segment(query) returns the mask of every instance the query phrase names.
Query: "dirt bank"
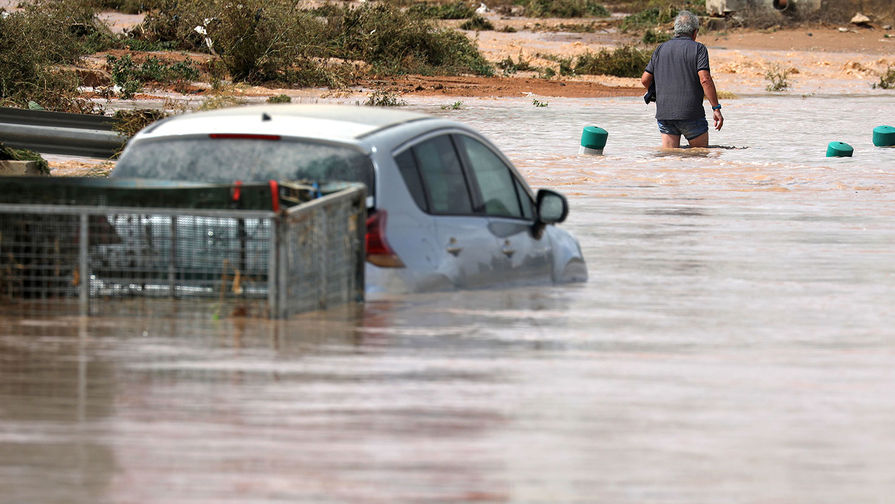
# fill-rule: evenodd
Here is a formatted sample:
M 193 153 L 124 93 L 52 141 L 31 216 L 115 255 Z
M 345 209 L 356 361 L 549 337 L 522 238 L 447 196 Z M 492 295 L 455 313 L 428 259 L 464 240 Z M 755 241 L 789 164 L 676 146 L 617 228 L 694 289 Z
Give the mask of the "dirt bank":
M 642 88 L 634 86 L 614 86 L 583 80 L 563 80 L 526 77 L 489 77 L 467 76 L 445 77 L 421 76 L 404 76 L 390 79 L 372 79 L 362 83 L 366 87 L 381 89 L 400 94 L 413 94 L 421 96 L 484 97 L 517 97 L 530 95 L 579 98 L 590 97 L 635 96 L 643 94 Z

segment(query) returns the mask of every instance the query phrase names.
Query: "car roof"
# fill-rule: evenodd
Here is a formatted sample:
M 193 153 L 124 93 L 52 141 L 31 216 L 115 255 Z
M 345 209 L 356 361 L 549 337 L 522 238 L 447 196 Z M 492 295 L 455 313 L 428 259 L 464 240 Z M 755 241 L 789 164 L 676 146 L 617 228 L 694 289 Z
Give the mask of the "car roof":
M 191 113 L 175 116 L 158 122 L 141 131 L 140 137 L 156 137 L 213 133 L 256 134 L 271 134 L 340 141 L 355 141 L 374 132 L 410 122 L 433 118 L 425 114 L 379 107 L 341 105 L 296 104 L 265 104 Z

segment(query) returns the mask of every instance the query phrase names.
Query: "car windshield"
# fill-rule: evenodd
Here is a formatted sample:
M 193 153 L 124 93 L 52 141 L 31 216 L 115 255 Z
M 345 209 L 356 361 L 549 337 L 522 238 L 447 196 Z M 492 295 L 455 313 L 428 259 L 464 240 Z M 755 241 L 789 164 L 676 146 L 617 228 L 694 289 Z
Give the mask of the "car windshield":
M 360 182 L 367 185 L 369 194 L 373 192 L 373 167 L 369 157 L 350 147 L 302 141 L 281 139 L 235 138 L 217 139 L 208 137 L 149 140 L 135 143 L 128 148 L 116 165 L 113 176 L 217 183 L 246 182 L 261 182 L 269 180 L 327 182 L 335 181 Z

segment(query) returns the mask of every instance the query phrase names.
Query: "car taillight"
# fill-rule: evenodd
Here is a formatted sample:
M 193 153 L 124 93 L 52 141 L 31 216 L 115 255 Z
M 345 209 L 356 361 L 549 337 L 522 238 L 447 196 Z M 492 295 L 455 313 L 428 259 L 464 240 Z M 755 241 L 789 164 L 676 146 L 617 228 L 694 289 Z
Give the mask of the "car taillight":
M 387 215 L 384 210 L 379 210 L 368 217 L 366 224 L 367 229 L 365 238 L 366 258 L 368 262 L 380 267 L 388 267 L 397 268 L 404 267 L 404 263 L 400 259 L 389 246 L 385 236 L 386 221 Z

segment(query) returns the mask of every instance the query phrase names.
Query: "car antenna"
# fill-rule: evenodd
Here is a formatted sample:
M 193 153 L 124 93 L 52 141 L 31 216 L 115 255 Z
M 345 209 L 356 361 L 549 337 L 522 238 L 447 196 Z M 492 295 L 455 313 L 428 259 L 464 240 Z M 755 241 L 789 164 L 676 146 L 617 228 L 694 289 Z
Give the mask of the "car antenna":
M 262 115 L 262 121 L 269 121 L 272 119 L 270 115 L 269 115 L 265 112 L 263 112 Z

